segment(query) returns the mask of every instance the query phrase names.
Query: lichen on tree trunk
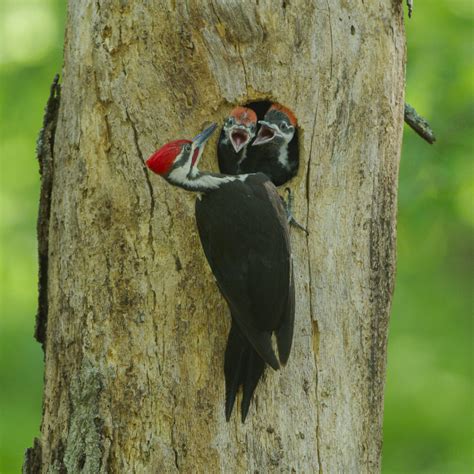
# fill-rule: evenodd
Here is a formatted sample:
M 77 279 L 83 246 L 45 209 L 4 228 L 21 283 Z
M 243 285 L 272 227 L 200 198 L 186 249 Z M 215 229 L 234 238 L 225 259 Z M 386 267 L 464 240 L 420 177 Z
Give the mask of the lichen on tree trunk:
M 47 309 L 44 404 L 41 439 L 26 461 L 26 471 L 35 463 L 45 472 L 378 472 L 380 464 L 387 327 L 394 279 L 397 177 L 402 133 L 405 47 L 401 1 L 391 0 L 353 4 L 344 0 L 231 2 L 222 0 L 196 1 L 119 2 L 86 0 L 69 4 L 60 110 L 54 143 L 53 180 L 48 235 Z M 193 136 L 210 120 L 221 122 L 234 105 L 260 99 L 276 100 L 291 108 L 298 116 L 301 163 L 298 175 L 291 183 L 297 218 L 305 223 L 310 233 L 292 232 L 297 301 L 294 344 L 288 365 L 279 372 L 269 371 L 257 390 L 246 424 L 236 416 L 227 424 L 224 417 L 223 353 L 229 324 L 228 310 L 217 289 L 199 243 L 194 220 L 194 196 L 166 184 L 146 171 L 142 160 L 167 140 Z M 216 169 L 215 140 L 209 144 L 201 167 Z

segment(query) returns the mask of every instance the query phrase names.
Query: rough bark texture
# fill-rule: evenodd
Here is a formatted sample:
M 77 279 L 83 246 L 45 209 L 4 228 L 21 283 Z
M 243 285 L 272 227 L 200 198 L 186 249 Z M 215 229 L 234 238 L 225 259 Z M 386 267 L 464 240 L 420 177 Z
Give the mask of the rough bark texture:
M 43 126 L 39 134 L 37 142 L 37 156 L 39 165 L 41 180 L 41 188 L 39 204 L 37 227 L 38 247 L 38 309 L 36 317 L 35 332 L 35 339 L 42 344 L 44 349 L 46 334 L 46 329 L 48 309 L 48 280 L 49 226 L 51 207 L 51 198 L 53 178 L 53 166 L 54 144 L 60 100 L 60 96 L 59 75 L 57 73 L 50 88 L 50 94 L 45 108 Z
M 70 2 L 65 48 L 64 80 L 54 147 L 54 168 L 48 245 L 46 363 L 42 438 L 25 463 L 40 465 L 42 472 L 278 472 L 373 473 L 380 469 L 387 327 L 394 279 L 397 175 L 402 132 L 405 49 L 401 0 L 350 2 L 346 0 L 186 1 L 84 1 Z M 277 373 L 269 371 L 258 389 L 245 425 L 235 413 L 230 423 L 224 421 L 223 353 L 229 324 L 228 310 L 217 289 L 201 249 L 194 221 L 194 196 L 170 186 L 144 169 L 143 159 L 167 140 L 193 136 L 210 120 L 221 121 L 234 105 L 258 99 L 276 100 L 293 109 L 299 119 L 301 163 L 298 175 L 292 182 L 296 218 L 306 224 L 311 235 L 292 231 L 297 291 L 296 325 L 293 351 L 287 367 Z M 201 167 L 216 167 L 215 137 L 208 147 Z

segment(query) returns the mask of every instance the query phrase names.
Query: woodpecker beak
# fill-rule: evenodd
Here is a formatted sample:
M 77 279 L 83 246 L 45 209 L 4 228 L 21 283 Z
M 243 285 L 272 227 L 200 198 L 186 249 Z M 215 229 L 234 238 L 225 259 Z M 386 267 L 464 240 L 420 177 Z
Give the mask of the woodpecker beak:
M 217 127 L 217 123 L 212 123 L 212 124 L 203 130 L 203 131 L 193 138 L 192 143 L 193 141 L 193 147 L 202 147 L 210 137 Z
M 239 153 L 240 150 L 248 144 L 251 138 L 250 134 L 247 128 L 243 125 L 235 125 L 230 128 L 229 135 L 230 141 L 236 153 Z
M 282 136 L 282 135 L 277 125 L 267 122 L 263 120 L 258 121 L 261 125 L 258 134 L 256 138 L 252 144 L 252 146 L 265 144 L 272 140 L 276 136 Z
M 191 175 L 195 167 L 197 167 L 204 149 L 207 141 L 210 137 L 217 127 L 217 123 L 213 123 L 206 128 L 200 133 L 192 139 L 192 148 L 191 152 L 192 160 L 189 174 Z

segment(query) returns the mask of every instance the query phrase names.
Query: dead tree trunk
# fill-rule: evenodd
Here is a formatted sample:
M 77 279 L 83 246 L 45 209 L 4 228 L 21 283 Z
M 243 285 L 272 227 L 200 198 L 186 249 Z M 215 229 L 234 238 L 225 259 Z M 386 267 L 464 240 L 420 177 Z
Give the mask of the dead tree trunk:
M 38 327 L 43 328 L 46 366 L 41 440 L 27 452 L 26 472 L 203 472 L 375 473 L 380 467 L 387 328 L 394 280 L 397 180 L 403 121 L 405 44 L 401 1 L 356 2 L 319 0 L 195 1 L 118 2 L 83 0 L 69 4 L 61 98 L 52 152 L 50 206 L 40 222 L 48 274 L 42 278 L 43 306 Z M 288 366 L 277 373 L 269 371 L 258 390 L 245 425 L 235 415 L 229 424 L 224 421 L 223 351 L 229 324 L 228 310 L 216 287 L 199 242 L 194 221 L 194 197 L 147 173 L 142 160 L 167 140 L 193 136 L 208 120 L 221 121 L 234 105 L 261 99 L 275 100 L 293 109 L 299 121 L 301 163 L 298 176 L 292 181 L 297 219 L 306 223 L 310 234 L 292 231 L 297 297 L 295 340 Z M 209 145 L 201 167 L 215 167 L 215 141 Z

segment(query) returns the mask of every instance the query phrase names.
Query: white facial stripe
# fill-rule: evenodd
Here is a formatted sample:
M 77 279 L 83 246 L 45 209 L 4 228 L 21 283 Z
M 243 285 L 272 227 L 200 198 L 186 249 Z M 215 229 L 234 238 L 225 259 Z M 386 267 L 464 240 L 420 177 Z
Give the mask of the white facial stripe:
M 189 171 L 190 171 L 188 166 L 184 165 L 185 166 L 180 166 L 172 170 L 168 177 L 169 180 L 177 184 L 187 182 L 188 180 Z
M 168 180 L 178 185 L 182 185 L 187 188 L 196 189 L 216 189 L 222 184 L 234 181 L 244 181 L 248 176 L 248 174 L 244 175 L 226 176 L 216 176 L 204 174 L 199 176 L 199 172 L 195 167 L 194 170 L 197 177 L 190 177 L 188 172 L 180 167 L 173 170 L 168 176 Z
M 277 126 L 278 127 L 274 130 L 278 130 L 277 134 L 281 136 L 286 142 L 287 143 L 289 143 L 292 139 L 294 135 L 295 131 L 294 127 L 288 128 L 290 129 L 282 130 L 281 128 Z
M 286 131 L 282 130 L 277 124 L 270 122 L 265 121 L 267 120 L 260 120 L 259 123 L 263 126 L 265 126 L 270 129 L 274 131 L 275 135 L 279 136 L 284 139 L 286 143 L 289 143 L 293 138 L 295 133 L 295 129 L 294 126 L 290 125 Z
M 170 174 L 174 172 L 177 169 L 185 170 L 188 174 L 189 173 L 191 166 L 191 159 L 192 154 L 189 154 L 186 160 L 184 160 L 181 164 L 181 160 L 183 160 L 183 155 L 187 153 L 185 149 L 187 145 L 183 145 L 180 152 L 176 157 L 173 162 L 173 166 L 176 166 L 175 170 L 173 170 Z
M 198 146 L 194 143 L 193 142 L 192 147 L 190 154 L 189 167 L 188 174 L 190 177 L 194 177 L 198 175 L 199 173 L 198 169 L 197 168 L 199 163 L 205 147 L 203 145 L 200 149 L 199 147 L 198 155 L 194 164 L 193 166 L 192 162 L 192 158 L 197 147 Z

